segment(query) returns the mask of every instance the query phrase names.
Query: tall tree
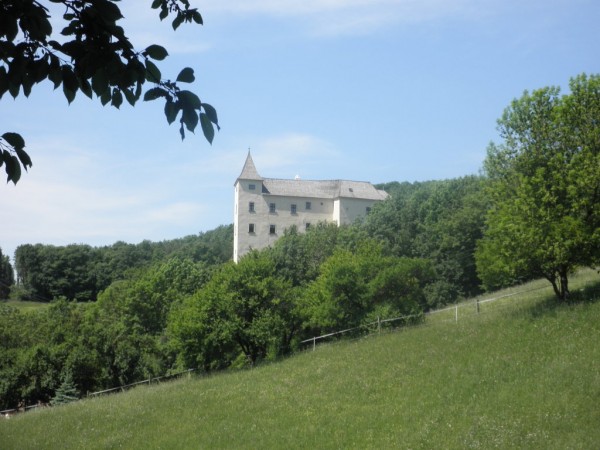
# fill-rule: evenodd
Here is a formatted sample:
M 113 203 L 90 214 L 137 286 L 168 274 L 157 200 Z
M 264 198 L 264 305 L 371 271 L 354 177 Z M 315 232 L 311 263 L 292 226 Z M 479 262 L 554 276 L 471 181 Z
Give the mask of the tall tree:
M 8 256 L 3 254 L 0 247 L 0 299 L 6 299 L 9 297 L 12 285 L 14 284 L 14 274 L 13 269 Z
M 218 122 L 216 111 L 211 105 L 201 102 L 197 95 L 179 87 L 177 83 L 189 83 L 195 80 L 193 69 L 187 67 L 180 71 L 175 81 L 165 79 L 154 61 L 163 61 L 169 54 L 164 47 L 154 44 L 142 49 L 135 49 L 119 23 L 123 16 L 115 0 L 5 0 L 0 3 L 0 99 L 7 91 L 14 99 L 21 93 L 28 98 L 34 85 L 45 80 L 52 81 L 55 89 L 62 86 L 63 93 L 69 103 L 74 100 L 78 91 L 90 98 L 96 95 L 103 105 L 110 104 L 118 109 L 125 99 L 132 107 L 142 97 L 142 85 L 148 82 L 154 86 L 145 92 L 143 99 L 147 101 L 162 98 L 165 103 L 164 112 L 169 125 L 179 117 L 181 138 L 185 138 L 185 128 L 193 132 L 199 122 L 207 141 L 212 142 Z M 0 167 L 4 164 L 8 180 L 16 184 L 21 176 L 21 166 L 26 169 L 32 165 L 31 159 L 24 149 L 25 141 L 21 135 L 11 131 L 0 135 Z M 172 28 L 176 29 L 184 22 L 202 24 L 203 18 L 196 8 L 191 8 L 188 0 L 153 0 L 151 8 L 161 10 L 158 17 L 162 20 L 173 14 Z M 58 38 L 52 25 L 59 23 L 59 18 L 51 17 L 50 9 L 45 3 L 60 4 L 65 12 L 61 15 L 65 25 Z
M 600 75 L 580 75 L 570 80 L 570 94 L 560 96 L 558 87 L 549 87 L 525 93 L 521 98 L 513 101 L 498 121 L 500 134 L 504 141 L 499 145 L 490 144 L 484 167 L 490 181 L 493 206 L 487 217 L 487 228 L 477 250 L 477 267 L 485 288 L 494 288 L 522 278 L 544 277 L 550 281 L 558 298 L 564 300 L 569 298 L 568 276 L 577 266 L 591 266 L 600 263 Z

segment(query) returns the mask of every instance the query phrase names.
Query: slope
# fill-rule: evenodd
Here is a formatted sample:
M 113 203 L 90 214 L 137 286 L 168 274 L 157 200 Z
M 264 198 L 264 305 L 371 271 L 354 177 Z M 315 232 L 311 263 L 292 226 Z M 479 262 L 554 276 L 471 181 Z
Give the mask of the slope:
M 430 320 L 425 325 L 398 332 L 324 345 L 274 364 L 240 372 L 201 378 L 192 378 L 25 414 L 0 422 L 1 448 L 310 448 L 596 448 L 600 440 L 600 345 L 600 305 L 597 288 L 578 294 L 588 300 L 569 305 L 556 305 L 548 292 L 523 287 L 528 293 L 513 297 L 500 308 L 496 306 L 458 321 Z M 574 280 L 573 285 L 598 278 L 587 273 L 585 280 Z

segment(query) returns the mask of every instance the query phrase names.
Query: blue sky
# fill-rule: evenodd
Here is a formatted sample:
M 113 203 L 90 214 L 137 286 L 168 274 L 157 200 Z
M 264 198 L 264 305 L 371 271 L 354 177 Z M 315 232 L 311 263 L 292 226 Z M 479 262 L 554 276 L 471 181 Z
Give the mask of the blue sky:
M 131 241 L 173 239 L 233 222 L 233 183 L 241 171 L 249 146 L 260 175 L 277 178 L 346 179 L 376 182 L 444 179 L 479 173 L 488 143 L 497 140 L 496 121 L 510 101 L 528 90 L 555 84 L 566 92 L 569 78 L 580 73 L 600 73 L 600 2 L 594 0 L 225 0 L 193 3 L 203 14 L 205 26 L 183 26 L 176 32 L 158 20 L 157 12 L 132 0 L 121 4 L 131 41 L 140 50 L 153 42 L 165 46 L 171 55 L 160 66 L 164 77 L 174 78 L 185 65 L 195 69 L 196 81 L 191 87 L 202 100 L 216 106 L 222 128 L 211 147 L 198 132 L 181 143 L 176 124 L 168 126 L 159 103 L 139 103 L 134 109 L 125 103 L 119 111 L 79 94 L 70 107 L 60 91 L 53 92 L 49 83 L 36 86 L 29 99 L 4 96 L 0 102 L 1 130 L 22 133 L 34 164 L 17 185 L 0 183 L 1 249 L 11 256 L 17 246 L 25 243 L 110 245 L 118 240 Z

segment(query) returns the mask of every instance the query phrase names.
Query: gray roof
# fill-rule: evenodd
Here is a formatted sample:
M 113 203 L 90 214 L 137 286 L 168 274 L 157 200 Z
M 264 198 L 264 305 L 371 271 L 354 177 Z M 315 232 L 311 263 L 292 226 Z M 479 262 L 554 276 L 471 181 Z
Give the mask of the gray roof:
M 258 173 L 254 163 L 251 156 L 250 151 L 248 151 L 248 155 L 241 173 L 238 179 L 253 180 L 264 180 Z
M 388 195 L 385 191 L 377 190 L 371 183 L 367 182 L 340 180 L 301 180 L 275 179 L 265 178 L 263 181 L 263 192 L 272 195 L 313 198 L 324 198 L 328 199 L 343 198 L 352 198 L 372 200 L 384 200 Z

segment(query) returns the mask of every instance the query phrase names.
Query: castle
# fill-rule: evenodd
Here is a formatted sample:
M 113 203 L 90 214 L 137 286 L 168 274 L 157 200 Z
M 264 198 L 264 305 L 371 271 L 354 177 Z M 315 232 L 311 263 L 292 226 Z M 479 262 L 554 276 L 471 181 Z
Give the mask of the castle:
M 378 190 L 369 182 L 338 180 L 317 181 L 313 180 L 264 178 L 259 175 L 249 151 L 241 173 L 235 182 L 234 233 L 234 250 L 233 259 L 236 263 L 241 257 L 252 249 L 260 249 L 270 246 L 283 234 L 284 230 L 294 225 L 301 233 L 320 222 L 333 222 L 338 225 L 349 224 L 368 213 L 375 202 L 383 200 L 389 195 L 384 191 Z

